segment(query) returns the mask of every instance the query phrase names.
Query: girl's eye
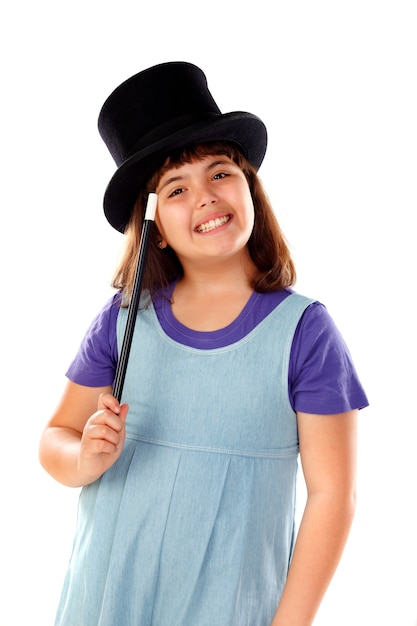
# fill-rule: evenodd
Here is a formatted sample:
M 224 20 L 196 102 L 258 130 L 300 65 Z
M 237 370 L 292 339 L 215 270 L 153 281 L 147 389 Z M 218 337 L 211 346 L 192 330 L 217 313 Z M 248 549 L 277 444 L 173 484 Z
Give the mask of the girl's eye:
M 224 178 L 228 176 L 229 175 L 223 172 L 221 172 L 219 173 L 214 175 L 213 178 L 215 179 L 219 179 Z
M 185 190 L 182 188 L 178 188 L 176 189 L 170 193 L 168 197 L 172 197 L 180 194 Z

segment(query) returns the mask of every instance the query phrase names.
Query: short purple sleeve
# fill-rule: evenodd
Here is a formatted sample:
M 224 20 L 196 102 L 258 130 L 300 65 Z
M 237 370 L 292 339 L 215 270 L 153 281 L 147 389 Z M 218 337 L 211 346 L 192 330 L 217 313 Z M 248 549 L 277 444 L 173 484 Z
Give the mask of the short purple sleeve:
M 77 353 L 65 375 L 72 381 L 83 386 L 97 387 L 113 385 L 118 356 L 117 351 L 116 326 L 117 317 L 120 306 L 120 294 L 115 294 L 105 305 L 92 322 L 84 337 Z
M 368 401 L 355 369 L 350 353 L 339 331 L 324 305 L 316 302 L 307 308 L 297 328 L 293 341 L 290 361 L 289 380 L 290 401 L 295 411 L 299 411 L 317 414 L 328 414 L 339 413 L 362 408 L 368 405 Z

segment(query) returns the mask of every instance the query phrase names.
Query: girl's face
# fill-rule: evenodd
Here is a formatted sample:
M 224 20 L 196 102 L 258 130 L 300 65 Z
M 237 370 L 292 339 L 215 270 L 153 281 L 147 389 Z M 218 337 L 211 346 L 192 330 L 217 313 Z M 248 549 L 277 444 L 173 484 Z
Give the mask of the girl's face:
M 248 254 L 246 246 L 254 225 L 254 207 L 246 177 L 238 165 L 225 155 L 210 155 L 204 158 L 172 168 L 164 172 L 157 185 L 158 203 L 156 222 L 163 239 L 174 249 L 183 266 L 188 262 L 195 264 L 199 262 L 207 263 L 211 258 L 216 260 L 246 257 Z

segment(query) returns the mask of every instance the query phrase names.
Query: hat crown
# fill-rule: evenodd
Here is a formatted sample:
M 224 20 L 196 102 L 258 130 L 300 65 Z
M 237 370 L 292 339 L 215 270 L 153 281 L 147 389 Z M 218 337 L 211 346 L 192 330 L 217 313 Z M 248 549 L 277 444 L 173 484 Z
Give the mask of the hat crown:
M 208 88 L 206 76 L 202 70 L 193 64 L 185 62 L 169 62 L 151 67 L 133 76 L 121 84 L 112 92 L 103 105 L 98 118 L 98 126 L 99 132 L 118 167 L 144 145 L 151 143 L 161 134 L 173 132 L 186 126 L 185 119 L 191 123 L 222 114 Z

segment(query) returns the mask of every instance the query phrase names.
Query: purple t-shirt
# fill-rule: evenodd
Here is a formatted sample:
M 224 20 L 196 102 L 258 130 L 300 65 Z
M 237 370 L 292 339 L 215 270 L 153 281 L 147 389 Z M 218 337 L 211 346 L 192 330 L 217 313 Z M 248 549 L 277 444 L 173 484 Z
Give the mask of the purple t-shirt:
M 367 398 L 356 372 L 350 353 L 339 331 L 324 305 L 314 301 L 305 311 L 297 327 L 293 340 L 290 358 L 288 383 L 289 397 L 292 408 L 296 411 L 319 414 L 333 414 L 367 406 Z M 175 341 L 198 349 L 212 349 L 229 345 L 243 338 L 291 293 L 289 289 L 262 294 L 254 292 L 239 316 L 229 325 L 224 328 L 210 332 L 194 331 L 184 326 L 173 316 L 169 300 L 173 287 L 163 295 L 160 291 L 153 296 L 153 304 L 161 326 L 165 333 Z M 115 294 L 106 304 L 90 325 L 77 353 L 66 374 L 69 379 L 78 384 L 97 387 L 113 385 L 118 356 L 116 333 L 116 325 L 120 302 L 120 294 Z

